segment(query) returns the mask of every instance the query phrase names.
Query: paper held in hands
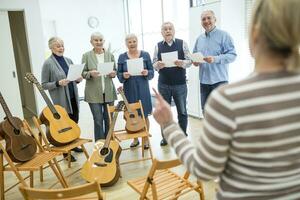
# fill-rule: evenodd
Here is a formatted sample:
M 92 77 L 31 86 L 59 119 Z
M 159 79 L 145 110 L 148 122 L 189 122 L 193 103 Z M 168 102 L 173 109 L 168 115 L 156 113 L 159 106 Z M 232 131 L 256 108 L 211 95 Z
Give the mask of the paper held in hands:
M 68 75 L 67 76 L 67 80 L 72 81 L 74 81 L 81 77 L 82 72 L 85 65 L 86 64 L 71 64 L 69 67 Z
M 139 76 L 143 75 L 141 73 L 144 68 L 143 62 L 143 58 L 138 58 L 136 59 L 129 59 L 125 62 L 127 62 L 127 67 L 128 73 L 132 76 Z
M 98 63 L 97 67 L 97 71 L 98 70 L 100 74 L 98 75 L 107 75 L 114 71 L 113 66 L 114 68 L 114 62 L 107 62 L 103 63 Z
M 191 58 L 193 62 L 206 63 L 206 60 L 205 62 L 204 57 L 202 53 L 200 52 L 195 53 L 191 54 Z
M 165 65 L 165 67 L 176 67 L 175 62 L 177 59 L 178 61 L 178 51 L 172 51 L 174 52 L 162 53 L 161 52 L 161 57 L 162 61 Z

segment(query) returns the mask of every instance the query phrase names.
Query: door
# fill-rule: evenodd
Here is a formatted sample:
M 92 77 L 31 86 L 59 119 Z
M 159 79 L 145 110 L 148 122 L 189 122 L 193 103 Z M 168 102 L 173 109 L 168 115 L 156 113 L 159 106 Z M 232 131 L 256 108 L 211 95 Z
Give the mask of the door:
M 19 117 L 23 118 L 23 114 L 21 101 L 17 74 L 15 61 L 12 41 L 10 28 L 8 15 L 8 11 L 0 11 L 0 23 L 1 27 L 0 36 L 0 71 L 1 75 L 0 82 L 0 90 L 8 105 L 12 114 Z M 5 115 L 1 106 L 0 117 L 0 122 Z

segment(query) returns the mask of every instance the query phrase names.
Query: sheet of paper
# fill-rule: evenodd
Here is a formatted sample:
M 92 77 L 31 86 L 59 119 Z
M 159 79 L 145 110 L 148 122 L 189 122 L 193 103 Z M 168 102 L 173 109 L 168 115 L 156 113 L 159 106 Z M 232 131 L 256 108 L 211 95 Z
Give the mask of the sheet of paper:
M 201 52 L 198 52 L 191 54 L 191 58 L 193 62 L 206 63 L 206 61 L 204 61 L 204 57 L 202 53 Z
M 137 76 L 142 75 L 141 73 L 144 68 L 143 63 L 143 58 L 139 58 L 135 59 L 128 59 L 127 62 L 127 67 L 128 71 L 131 76 Z
M 165 65 L 165 67 L 176 67 L 175 63 L 174 63 L 177 59 L 178 61 L 178 51 L 172 51 L 174 52 L 162 53 L 161 54 L 162 61 Z
M 74 81 L 80 77 L 81 77 L 82 72 L 85 65 L 86 64 L 71 64 L 69 67 L 68 75 L 67 76 L 67 80 L 72 81 Z
M 97 69 L 100 73 L 100 75 L 106 75 L 112 72 L 113 72 L 113 70 L 114 62 L 107 62 L 103 63 L 98 63 Z

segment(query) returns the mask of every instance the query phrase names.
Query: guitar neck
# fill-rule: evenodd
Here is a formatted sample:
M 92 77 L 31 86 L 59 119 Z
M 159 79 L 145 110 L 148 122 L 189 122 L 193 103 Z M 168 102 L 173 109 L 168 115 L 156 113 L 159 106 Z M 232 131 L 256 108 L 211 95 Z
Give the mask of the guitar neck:
M 39 83 L 35 83 L 35 84 L 42 96 L 47 105 L 53 114 L 56 113 L 57 113 L 57 111 L 54 106 L 53 104 L 47 95 L 42 87 Z
M 19 129 L 15 122 L 14 123 L 13 117 L 3 97 L 1 91 L 0 93 L 0 102 L 5 113 L 8 120 L 12 125 L 15 129 Z
M 103 146 L 104 147 L 108 148 L 109 146 L 109 145 L 112 135 L 116 122 L 117 118 L 119 112 L 117 112 L 119 111 L 115 112 L 113 116 L 112 123 L 110 125 L 109 131 L 107 137 Z
M 122 98 L 124 101 L 124 103 L 126 107 L 128 112 L 131 113 L 132 112 L 129 105 L 128 101 L 123 91 L 120 91 L 120 93 L 122 97 Z

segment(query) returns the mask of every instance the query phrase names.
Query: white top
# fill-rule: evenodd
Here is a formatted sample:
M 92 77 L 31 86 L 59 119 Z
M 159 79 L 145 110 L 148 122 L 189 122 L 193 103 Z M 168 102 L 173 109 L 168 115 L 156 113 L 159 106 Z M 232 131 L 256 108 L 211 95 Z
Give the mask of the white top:
M 104 52 L 100 54 L 96 54 L 97 59 L 98 63 L 104 63 Z M 105 87 L 105 80 L 104 79 L 105 75 L 100 75 L 101 80 L 102 84 L 102 92 L 104 95 Z

